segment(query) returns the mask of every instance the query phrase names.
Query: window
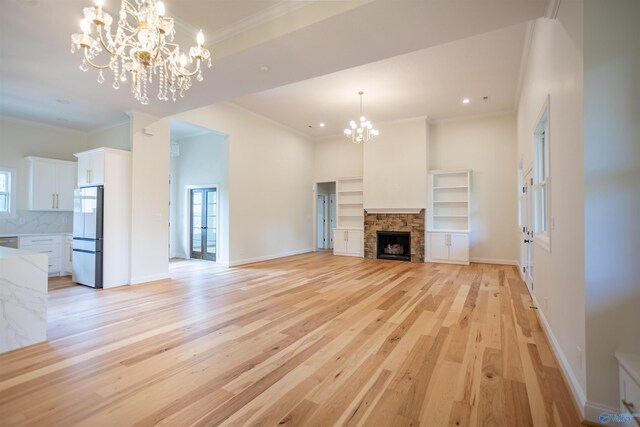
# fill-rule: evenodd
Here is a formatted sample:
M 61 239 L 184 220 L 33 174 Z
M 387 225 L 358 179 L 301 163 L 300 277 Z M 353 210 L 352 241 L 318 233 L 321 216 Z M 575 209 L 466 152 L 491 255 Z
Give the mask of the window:
M 15 169 L 0 168 L 0 217 L 11 216 L 14 212 L 14 206 L 15 202 L 12 197 L 15 193 L 14 189 L 15 185 L 13 177 L 15 176 Z
M 534 133 L 534 174 L 533 178 L 534 206 L 534 241 L 547 250 L 550 251 L 550 191 L 549 192 L 550 178 L 549 158 L 550 150 L 549 125 L 549 99 L 548 97 Z

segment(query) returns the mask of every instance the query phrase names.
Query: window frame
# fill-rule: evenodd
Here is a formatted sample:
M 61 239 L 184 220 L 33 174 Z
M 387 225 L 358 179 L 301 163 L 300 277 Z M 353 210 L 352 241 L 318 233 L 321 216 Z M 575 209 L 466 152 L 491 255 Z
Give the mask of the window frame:
M 533 135 L 534 139 L 533 149 L 534 151 L 533 180 L 534 180 L 532 188 L 533 192 L 534 218 L 534 242 L 548 252 L 551 252 L 551 237 L 552 221 L 550 197 L 550 188 L 551 184 L 550 169 L 551 146 L 550 125 L 550 97 L 548 94 L 536 124 Z
M 0 211 L 0 219 L 6 219 L 15 218 L 16 214 L 16 188 L 17 170 L 13 168 L 4 167 L 0 166 L 0 173 L 8 175 L 9 181 L 9 185 L 7 191 L 7 195 L 8 211 L 4 212 Z

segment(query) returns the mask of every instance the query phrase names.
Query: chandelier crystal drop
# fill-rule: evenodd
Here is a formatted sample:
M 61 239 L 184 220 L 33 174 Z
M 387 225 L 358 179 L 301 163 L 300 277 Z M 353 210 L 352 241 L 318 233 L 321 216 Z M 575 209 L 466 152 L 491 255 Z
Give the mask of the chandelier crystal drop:
M 95 6 L 84 8 L 84 19 L 80 22 L 81 32 L 72 35 L 72 53 L 79 49 L 85 54 L 79 69 L 86 71 L 91 67 L 99 70 L 98 83 L 103 83 L 105 79 L 103 70 L 110 69 L 113 73 L 114 81 L 112 87 L 117 90 L 121 84 L 130 79 L 132 92 L 136 100 L 145 105 L 149 103 L 148 88 L 156 80 L 158 87 L 157 99 L 167 101 L 170 93 L 172 100 L 176 102 L 176 95 L 182 97 L 192 84 L 192 77 L 196 76 L 197 81 L 202 81 L 202 66 L 206 63 L 211 67 L 210 51 L 203 47 L 204 36 L 201 30 L 196 37 L 196 46 L 191 47 L 187 55 L 180 52 L 180 45 L 173 43 L 175 30 L 173 18 L 165 16 L 165 5 L 159 0 L 122 0 L 115 34 L 111 30 L 113 18 L 103 10 L 104 0 L 95 0 Z M 98 63 L 100 57 L 103 62 Z
M 360 91 L 358 93 L 360 97 L 360 122 L 358 123 L 352 119 L 348 127 L 343 131 L 349 137 L 353 143 L 359 144 L 367 142 L 379 134 L 379 131 L 374 128 L 370 121 L 369 122 L 363 114 L 362 99 L 364 92 Z

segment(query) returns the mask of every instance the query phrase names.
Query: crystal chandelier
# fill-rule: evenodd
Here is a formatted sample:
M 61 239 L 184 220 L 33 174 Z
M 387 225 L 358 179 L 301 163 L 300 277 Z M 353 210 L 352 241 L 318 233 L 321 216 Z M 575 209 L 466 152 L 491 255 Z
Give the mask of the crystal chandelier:
M 350 127 L 345 129 L 344 133 L 350 138 L 352 142 L 358 144 L 367 142 L 379 134 L 378 130 L 374 129 L 370 121 L 367 120 L 363 114 L 362 101 L 363 91 L 358 92 L 360 99 L 360 122 L 358 125 L 353 119 L 350 123 Z
M 175 31 L 173 18 L 165 16 L 165 6 L 160 0 L 122 0 L 115 35 L 111 31 L 112 17 L 103 10 L 104 0 L 95 0 L 95 6 L 84 8 L 84 18 L 80 24 L 82 32 L 72 35 L 72 54 L 77 49 L 85 52 L 80 70 L 87 71 L 90 66 L 99 70 L 98 83 L 104 83 L 103 69 L 112 69 L 114 77 L 113 88 L 117 90 L 121 83 L 131 79 L 131 89 L 135 99 L 145 105 L 149 103 L 147 88 L 156 80 L 158 85 L 158 99 L 167 101 L 169 91 L 172 99 L 176 101 L 176 91 L 182 98 L 191 85 L 193 75 L 199 81 L 203 81 L 201 66 L 206 61 L 211 68 L 210 52 L 203 47 L 204 37 L 201 30 L 196 37 L 197 46 L 191 47 L 188 56 L 181 52 L 178 44 L 172 43 L 175 35 Z M 93 62 L 100 56 L 107 58 L 108 62 L 100 64 Z M 190 71 L 187 67 L 195 62 L 195 68 Z M 91 32 L 95 25 L 95 37 Z

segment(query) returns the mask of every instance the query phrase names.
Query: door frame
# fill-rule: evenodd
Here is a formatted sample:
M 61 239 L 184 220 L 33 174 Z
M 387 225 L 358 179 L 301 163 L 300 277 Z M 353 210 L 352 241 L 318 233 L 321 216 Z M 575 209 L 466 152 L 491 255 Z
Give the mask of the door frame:
M 317 181 L 313 183 L 312 190 L 312 213 L 313 211 L 312 220 L 312 248 L 313 252 L 320 250 L 317 246 L 318 245 L 317 238 L 317 203 L 318 189 L 318 184 L 329 183 L 336 183 L 335 179 L 331 180 Z M 333 228 L 331 228 L 332 221 L 336 223 L 330 204 L 331 194 L 326 194 L 328 203 L 329 201 L 328 214 L 327 229 L 326 233 L 328 233 L 327 242 L 327 249 L 334 249 L 333 234 Z M 335 202 L 335 196 L 334 197 L 334 204 Z
M 533 270 L 534 262 L 533 252 L 534 248 L 533 241 L 533 186 L 532 182 L 533 172 L 533 168 L 529 166 L 523 174 L 523 178 L 522 183 L 524 192 L 522 208 L 523 220 L 522 228 L 520 233 L 521 239 L 521 250 L 523 251 L 522 258 L 524 262 L 522 275 L 529 291 L 533 296 L 534 284 Z
M 215 189 L 218 199 L 218 203 L 216 203 L 216 237 L 215 241 L 216 247 L 216 261 L 206 260 L 210 262 L 218 262 L 220 226 L 220 201 L 219 184 L 209 184 L 207 185 L 203 184 L 201 185 L 184 185 L 184 194 L 186 202 L 185 205 L 186 212 L 185 217 L 185 225 L 184 223 L 185 231 L 183 237 L 186 243 L 185 248 L 185 259 L 199 259 L 197 258 L 191 258 L 191 201 L 190 192 L 194 189 L 207 189 L 211 188 Z
M 325 250 L 329 248 L 329 232 L 328 230 L 330 226 L 329 211 L 329 196 L 325 194 L 317 194 L 316 197 L 316 249 L 323 249 Z M 320 224 L 318 223 L 320 210 L 322 210 L 322 214 L 324 222 L 322 225 L 322 233 L 324 238 L 322 243 L 322 247 L 320 247 L 320 242 L 318 240 L 320 228 Z M 321 209 L 319 205 L 321 198 L 324 204 Z

